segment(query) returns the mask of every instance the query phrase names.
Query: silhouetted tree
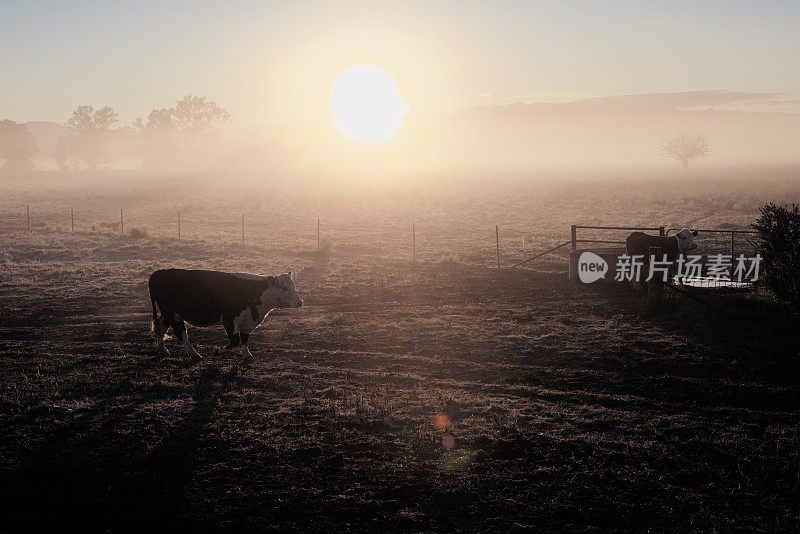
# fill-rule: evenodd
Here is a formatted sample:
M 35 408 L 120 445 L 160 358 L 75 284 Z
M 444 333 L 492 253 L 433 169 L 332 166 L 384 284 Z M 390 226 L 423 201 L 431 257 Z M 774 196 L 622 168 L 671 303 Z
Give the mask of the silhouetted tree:
M 82 162 L 89 170 L 96 170 L 98 165 L 112 161 L 109 149 L 111 138 L 114 131 L 114 127 L 118 122 L 118 115 L 111 107 L 107 106 L 96 110 L 91 106 L 79 106 L 65 124 L 73 130 L 73 134 L 62 139 L 56 149 L 56 158 L 60 168 L 75 168 L 77 162 Z
M 229 120 L 230 116 L 226 110 L 218 106 L 215 102 L 207 100 L 206 97 L 200 97 L 187 95 L 176 103 L 172 113 L 178 130 L 190 137 L 196 138 L 207 132 L 214 127 Z
M 144 168 L 163 170 L 171 165 L 178 149 L 180 142 L 176 123 L 173 116 L 172 108 L 154 109 L 149 114 L 146 124 L 140 117 L 134 121 L 133 128 L 137 133 L 138 141 L 136 145 L 136 151 L 141 160 Z
M 0 123 L 0 160 L 5 160 L 0 170 L 2 173 L 27 173 L 33 170 L 33 157 L 37 150 L 37 144 L 35 136 L 30 132 L 24 124 L 19 124 L 10 120 L 2 120 Z
M 684 170 L 688 169 L 689 163 L 692 160 L 699 157 L 707 157 L 710 152 L 711 148 L 708 137 L 704 135 L 676 135 L 665 139 L 660 147 L 661 152 L 665 155 L 676 159 L 682 163 Z
M 161 109 L 155 109 L 150 112 L 148 116 L 148 120 L 146 124 L 139 118 L 134 121 L 134 127 L 141 131 L 145 130 L 152 131 L 177 131 L 177 125 L 173 115 L 173 108 L 165 108 Z
M 229 113 L 214 102 L 202 97 L 188 95 L 175 102 L 175 107 L 151 110 L 146 123 L 138 118 L 132 125 L 140 134 L 139 151 L 144 167 L 162 168 L 177 164 L 181 159 L 185 163 L 198 164 L 201 159 L 208 159 L 208 152 L 200 150 L 200 145 L 204 137 L 215 129 L 214 128 L 230 119 Z

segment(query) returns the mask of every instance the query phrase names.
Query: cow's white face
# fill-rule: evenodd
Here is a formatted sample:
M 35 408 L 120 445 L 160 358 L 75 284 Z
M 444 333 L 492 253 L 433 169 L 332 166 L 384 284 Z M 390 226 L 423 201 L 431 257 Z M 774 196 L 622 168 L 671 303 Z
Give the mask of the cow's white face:
M 697 247 L 694 237 L 698 235 L 698 231 L 693 231 L 687 228 L 683 228 L 675 235 L 678 241 L 679 253 L 685 254 Z
M 291 272 L 279 275 L 275 279 L 275 284 L 272 289 L 272 293 L 277 303 L 278 307 L 283 308 L 297 308 L 303 306 L 303 301 L 299 296 Z

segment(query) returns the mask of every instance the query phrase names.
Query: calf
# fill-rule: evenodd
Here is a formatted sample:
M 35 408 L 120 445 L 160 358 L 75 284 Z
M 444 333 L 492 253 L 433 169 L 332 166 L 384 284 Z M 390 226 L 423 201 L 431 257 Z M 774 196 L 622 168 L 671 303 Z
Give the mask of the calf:
M 649 249 L 652 247 L 660 247 L 662 255 L 666 255 L 666 259 L 673 262 L 677 260 L 680 255 L 684 255 L 698 247 L 694 239 L 698 234 L 698 232 L 685 228 L 673 236 L 655 236 L 643 233 L 638 231 L 632 232 L 626 240 L 626 250 L 628 256 L 644 256 L 643 272 L 639 282 L 644 286 L 649 268 L 650 254 Z
M 176 336 L 180 338 L 188 355 L 197 360 L 202 358 L 189 342 L 186 323 L 199 326 L 222 323 L 228 336 L 228 345 L 217 349 L 218 356 L 241 345 L 243 357 L 252 358 L 248 345 L 248 337 L 274 308 L 295 308 L 303 306 L 303 301 L 298 295 L 291 273 L 269 276 L 201 270 L 166 269 L 156 271 L 149 277 L 149 288 L 153 314 L 153 328 L 158 352 L 167 354 L 163 340 L 166 330 L 171 327 Z

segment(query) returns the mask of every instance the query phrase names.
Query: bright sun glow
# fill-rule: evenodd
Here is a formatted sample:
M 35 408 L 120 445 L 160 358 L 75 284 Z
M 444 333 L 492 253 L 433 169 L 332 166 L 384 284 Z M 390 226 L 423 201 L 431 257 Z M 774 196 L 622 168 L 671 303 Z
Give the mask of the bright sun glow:
M 387 72 L 373 65 L 357 65 L 344 70 L 333 83 L 330 94 L 330 114 L 335 125 L 346 136 L 354 140 L 373 143 L 386 140 L 402 126 L 403 119 L 409 108 L 403 100 L 395 83 Z

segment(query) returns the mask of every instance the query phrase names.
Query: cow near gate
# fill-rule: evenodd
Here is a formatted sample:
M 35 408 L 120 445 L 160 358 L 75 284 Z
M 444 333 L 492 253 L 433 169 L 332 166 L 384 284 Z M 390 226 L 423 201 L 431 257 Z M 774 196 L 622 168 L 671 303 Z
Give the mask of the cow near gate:
M 646 277 L 649 270 L 649 251 L 651 247 L 659 248 L 668 261 L 675 262 L 680 255 L 684 255 L 698 247 L 694 238 L 698 235 L 698 231 L 684 228 L 673 236 L 656 236 L 637 231 L 631 233 L 626 240 L 626 252 L 628 256 L 644 256 L 643 272 L 639 281 L 643 287 L 646 283 Z
M 243 273 L 232 273 L 204 270 L 164 269 L 156 271 L 149 277 L 149 288 L 153 314 L 153 328 L 157 350 L 163 354 L 169 354 L 164 345 L 164 336 L 170 327 L 182 343 L 188 355 L 197 361 L 203 357 L 190 345 L 187 330 L 187 323 L 198 327 L 222 323 L 228 337 L 228 345 L 216 349 L 217 356 L 240 346 L 242 355 L 246 358 L 253 358 L 248 346 L 249 336 L 274 308 L 295 308 L 303 306 L 303 300 L 299 297 L 291 272 L 275 276 L 266 276 Z

